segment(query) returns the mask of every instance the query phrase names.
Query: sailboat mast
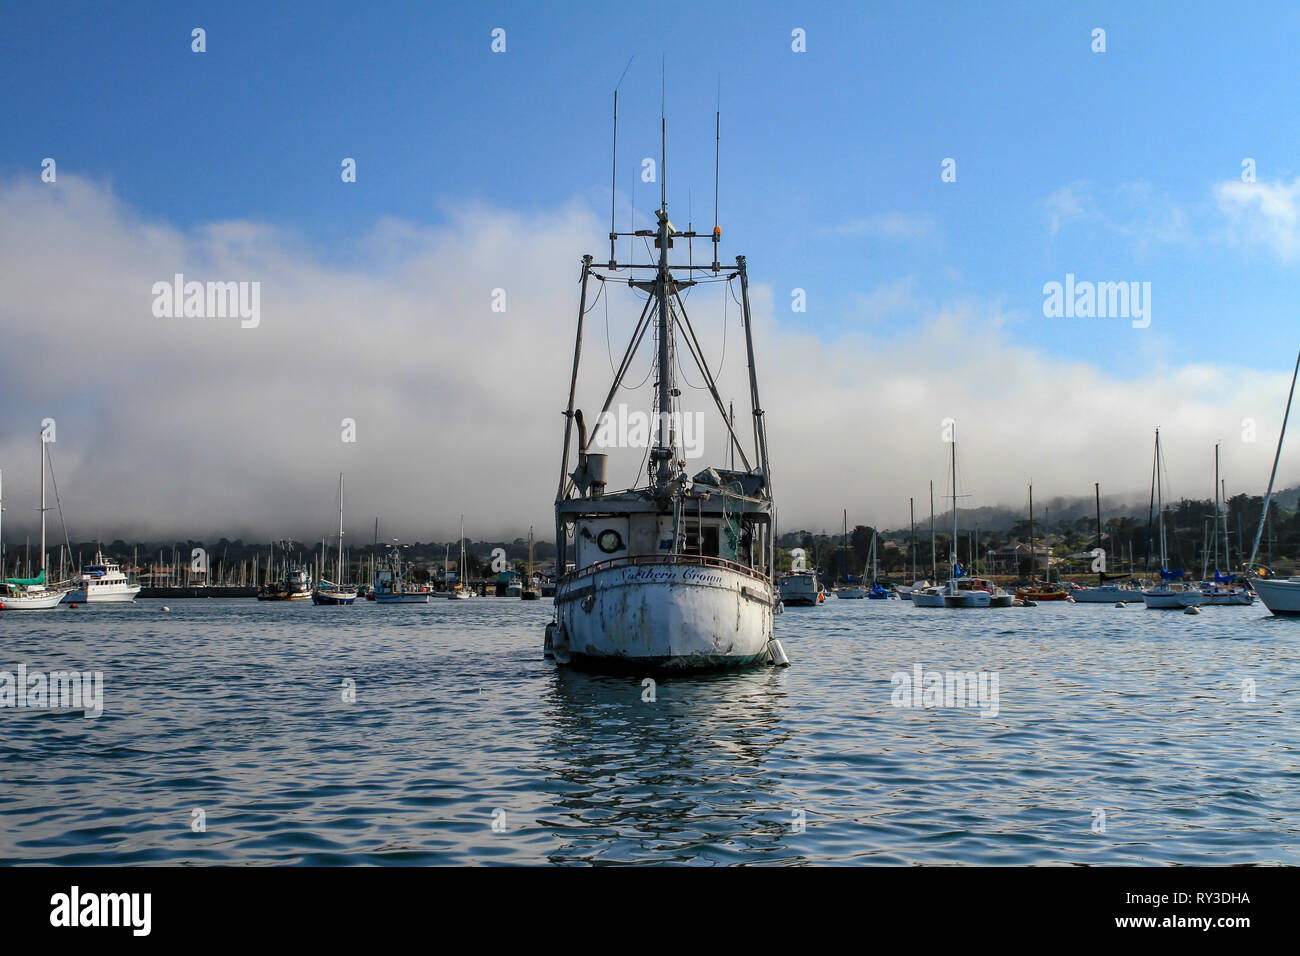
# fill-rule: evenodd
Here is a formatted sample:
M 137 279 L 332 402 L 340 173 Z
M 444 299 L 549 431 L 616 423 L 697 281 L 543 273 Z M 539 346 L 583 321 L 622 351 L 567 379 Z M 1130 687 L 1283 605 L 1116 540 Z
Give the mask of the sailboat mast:
M 343 473 L 340 473 L 339 494 L 340 499 L 339 506 L 338 554 L 337 561 L 338 584 L 342 585 L 343 581 L 343 554 L 342 541 L 344 532 L 343 529 L 343 510 L 344 478 Z
M 952 546 L 952 554 L 953 572 L 955 577 L 958 561 L 957 536 L 957 502 L 956 479 L 955 450 L 956 444 L 954 423 L 951 450 L 951 462 L 953 529 Z
M 43 574 L 46 570 L 47 561 L 46 552 L 46 491 L 45 468 L 45 443 L 44 432 L 41 432 L 41 456 L 40 479 L 41 484 L 40 497 L 40 511 L 41 515 L 40 524 L 40 542 L 41 554 L 40 567 Z
M 916 553 L 915 540 L 914 497 L 909 497 L 910 530 L 911 559 L 912 579 L 913 583 L 917 580 L 916 575 Z
M 1095 483 L 1096 520 L 1097 542 L 1096 548 L 1102 549 L 1102 538 L 1100 512 L 1099 489 L 1099 483 Z M 1105 584 L 1104 570 L 1099 572 L 1099 582 Z M 1104 562 L 1102 566 L 1104 568 Z
M 1224 567 L 1227 572 L 1231 570 L 1230 550 L 1228 530 L 1228 499 L 1226 493 L 1226 480 L 1220 478 L 1222 495 L 1223 511 L 1223 534 L 1224 546 L 1223 551 Z M 1239 539 L 1241 537 L 1239 528 Z
M 936 544 L 934 521 L 934 504 L 933 481 L 931 478 L 930 483 L 930 520 L 932 563 L 932 577 L 937 580 L 937 567 Z
M 1247 570 L 1253 568 L 1257 554 L 1260 541 L 1268 514 L 1285 433 L 1296 385 L 1297 377 L 1300 373 L 1300 352 L 1297 358 L 1276 450 L 1268 487 L 1261 511 L 1261 516 L 1247 566 Z
M 1219 477 L 1220 465 L 1220 444 L 1216 442 L 1215 449 L 1215 514 L 1213 523 L 1214 527 L 1214 565 L 1216 573 L 1220 572 L 1219 555 L 1219 528 L 1220 506 L 1220 481 Z
M 1029 534 L 1031 550 L 1031 557 L 1030 580 L 1032 581 L 1036 572 L 1036 551 L 1034 541 L 1034 526 L 1033 515 L 1032 492 L 1032 482 L 1029 485 Z
M 1168 571 L 1165 529 L 1163 518 L 1162 475 L 1160 464 L 1160 452 L 1159 431 L 1157 427 L 1156 434 L 1156 446 L 1155 457 L 1156 493 L 1159 528 L 1159 540 L 1161 564 L 1161 570 Z

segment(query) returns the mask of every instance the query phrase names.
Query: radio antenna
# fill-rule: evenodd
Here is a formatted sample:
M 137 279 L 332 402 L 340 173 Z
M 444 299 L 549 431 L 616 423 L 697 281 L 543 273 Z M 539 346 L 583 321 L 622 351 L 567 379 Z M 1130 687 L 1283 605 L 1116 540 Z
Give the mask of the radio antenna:
M 665 112 L 666 90 L 666 54 L 662 54 L 661 63 L 661 157 L 660 172 L 661 194 L 661 209 L 666 210 L 666 123 Z
M 718 223 L 719 160 L 720 152 L 720 74 L 718 84 L 718 104 L 715 116 L 715 220 L 712 238 L 714 249 L 713 264 L 712 268 L 715 274 L 720 271 L 720 265 L 718 259 L 718 246 L 720 239 L 720 229 Z
M 610 241 L 611 245 L 610 268 L 616 269 L 615 240 L 615 206 L 617 162 L 617 132 L 618 110 L 618 92 L 634 57 L 634 54 L 629 60 L 614 90 L 612 166 L 611 177 L 611 212 Z

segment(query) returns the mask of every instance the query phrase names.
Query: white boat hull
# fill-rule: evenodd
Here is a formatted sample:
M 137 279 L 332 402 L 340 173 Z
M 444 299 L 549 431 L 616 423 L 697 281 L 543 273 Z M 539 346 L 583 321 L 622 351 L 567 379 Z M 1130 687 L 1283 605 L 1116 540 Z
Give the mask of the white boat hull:
M 688 564 L 632 564 L 601 569 L 560 583 L 555 598 L 560 629 L 555 646 L 557 662 L 597 668 L 633 668 L 702 669 L 766 662 L 774 632 L 775 595 L 770 582 L 731 568 Z
M 1182 609 L 1194 606 L 1199 606 L 1203 600 L 1203 596 L 1199 590 L 1176 590 L 1161 588 L 1157 588 L 1143 592 L 1143 599 L 1147 609 Z
M 914 605 L 920 607 L 940 608 L 945 607 L 945 595 L 941 589 L 933 588 L 915 590 L 911 592 L 911 600 Z
M 947 593 L 943 597 L 945 607 L 954 608 L 987 608 L 991 606 L 992 596 L 989 592 L 980 590 L 965 590 L 954 593 Z
M 859 588 L 840 588 L 835 593 L 838 599 L 866 599 L 866 589 Z
M 1111 605 L 1122 602 L 1136 602 L 1142 600 L 1142 592 L 1134 588 L 1123 588 L 1116 586 L 1095 586 L 1071 591 L 1070 595 L 1077 603 L 1106 603 Z
M 1275 615 L 1300 615 L 1300 579 L 1250 578 L 1250 584 L 1262 603 Z
M 428 603 L 429 597 L 428 593 L 414 592 L 402 592 L 396 593 L 375 593 L 375 602 L 381 604 L 405 604 Z
M 68 592 L 43 590 L 15 596 L 0 596 L 0 604 L 7 610 L 42 610 L 56 608 Z
M 140 591 L 140 587 L 135 585 L 128 585 L 119 590 L 115 588 L 96 588 L 88 590 L 84 588 L 75 589 L 69 593 L 67 600 L 72 603 L 98 604 L 121 603 L 131 603 Z

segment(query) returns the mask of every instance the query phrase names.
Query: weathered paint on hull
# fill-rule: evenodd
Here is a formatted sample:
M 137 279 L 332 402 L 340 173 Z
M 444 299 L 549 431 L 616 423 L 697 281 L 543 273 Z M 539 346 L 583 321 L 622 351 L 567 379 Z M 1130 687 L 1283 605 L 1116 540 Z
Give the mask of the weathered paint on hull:
M 699 670 L 743 666 L 768 660 L 768 643 L 773 638 L 774 602 L 770 584 L 726 568 L 685 565 L 634 565 L 605 569 L 563 584 L 557 589 L 556 604 L 567 653 L 557 653 L 557 661 L 567 656 L 572 665 L 596 669 L 649 668 L 675 670 Z

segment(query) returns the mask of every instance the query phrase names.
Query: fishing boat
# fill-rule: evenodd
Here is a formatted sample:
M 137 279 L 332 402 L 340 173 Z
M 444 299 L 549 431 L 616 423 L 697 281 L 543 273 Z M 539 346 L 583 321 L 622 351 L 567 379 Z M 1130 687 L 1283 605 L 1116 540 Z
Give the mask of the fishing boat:
M 1197 588 L 1175 583 L 1182 579 L 1185 572 L 1181 569 L 1169 569 L 1163 507 L 1163 472 L 1159 430 L 1157 427 L 1155 438 L 1155 448 L 1153 464 L 1153 494 L 1156 500 L 1158 523 L 1158 537 L 1160 556 L 1160 571 L 1161 583 L 1142 592 L 1145 605 L 1149 609 L 1181 609 L 1198 606 L 1203 602 L 1203 596 Z M 1150 515 L 1147 528 L 1150 529 Z
M 45 437 L 43 432 L 41 438 L 40 493 L 40 569 L 37 576 L 25 578 L 6 578 L 0 586 L 0 607 L 9 610 L 48 610 L 57 607 L 68 595 L 71 589 L 68 585 L 49 583 L 48 578 L 46 539 L 46 488 L 45 469 L 47 450 Z M 0 483 L 0 522 L 3 518 L 3 500 L 2 483 Z M 2 527 L 0 523 L 0 542 L 3 540 Z M 3 566 L 0 564 L 0 577 L 3 577 Z
M 257 599 L 261 601 L 297 601 L 310 599 L 312 592 L 311 572 L 295 557 L 294 542 L 286 539 L 282 544 L 282 572 L 279 579 L 270 581 L 258 592 Z
M 425 604 L 429 602 L 430 592 L 428 588 L 408 583 L 401 561 L 401 545 L 395 541 L 389 547 L 389 552 L 384 566 L 377 571 L 374 583 L 374 598 L 377 604 L 383 605 L 406 604 Z
M 1282 577 L 1274 574 L 1270 569 L 1257 566 L 1256 559 L 1267 519 L 1286 430 L 1300 368 L 1300 354 L 1298 354 L 1280 431 L 1273 464 L 1259 522 L 1249 558 L 1246 563 L 1248 583 L 1271 613 L 1277 616 L 1289 616 L 1300 615 L 1300 577 Z
M 542 591 L 537 585 L 534 575 L 534 569 L 535 557 L 533 528 L 530 526 L 528 542 L 528 556 L 525 579 L 519 596 L 523 600 L 539 600 L 542 596 Z
M 776 609 L 774 509 L 764 413 L 759 398 L 745 257 L 737 255 L 734 269 L 717 260 L 721 231 L 714 220 L 712 265 L 693 263 L 694 228 L 681 230 L 670 221 L 661 156 L 661 195 L 653 230 L 618 233 L 611 222 L 609 263 L 597 265 L 590 254 L 582 258 L 577 331 L 556 503 L 557 583 L 554 620 L 547 630 L 549 652 L 557 663 L 608 669 L 708 670 L 787 660 L 773 633 Z M 622 362 L 613 379 L 597 422 L 604 421 L 643 339 L 650 333 L 655 348 L 652 422 L 644 468 L 627 490 L 607 493 L 609 456 L 592 448 L 576 399 L 587 293 L 594 279 L 608 296 L 615 285 L 629 286 L 646 299 Z M 753 460 L 739 441 L 686 308 L 683 292 L 710 282 L 726 297 L 737 279 L 747 359 L 748 386 L 753 426 Z M 693 361 L 738 460 L 731 468 L 707 467 L 688 473 L 676 374 Z M 617 262 L 614 242 L 620 237 L 654 239 L 654 262 Z M 786 577 L 801 595 L 823 600 L 814 573 L 795 573 Z M 687 263 L 669 261 L 676 244 L 687 245 Z M 571 441 L 577 427 L 576 467 L 570 472 Z M 661 137 L 666 142 L 666 121 L 661 119 Z
M 68 593 L 66 600 L 71 603 L 131 603 L 142 588 L 131 581 L 117 563 L 106 560 L 102 551 L 97 551 L 95 561 L 73 578 L 73 590 Z
M 319 606 L 351 606 L 358 596 L 357 588 L 351 586 L 327 581 L 322 578 L 321 582 L 312 592 L 313 604 Z M 343 565 L 343 510 L 344 476 L 340 472 L 339 485 L 339 515 L 336 572 L 337 581 L 342 582 L 345 576 Z
M 467 574 L 467 568 L 464 538 L 464 523 L 462 514 L 460 525 L 460 550 L 458 570 L 456 583 L 447 594 L 448 598 L 456 600 L 467 600 L 473 595 L 472 589 L 465 585 Z

